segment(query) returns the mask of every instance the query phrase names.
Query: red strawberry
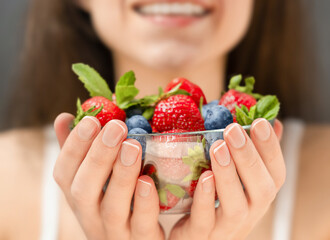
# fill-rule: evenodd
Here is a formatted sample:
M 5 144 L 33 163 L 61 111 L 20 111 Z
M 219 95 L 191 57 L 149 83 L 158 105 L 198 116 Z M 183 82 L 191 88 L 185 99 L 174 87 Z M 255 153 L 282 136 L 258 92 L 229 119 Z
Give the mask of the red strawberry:
M 119 119 L 120 120 L 125 121 L 126 117 L 125 111 L 121 109 L 111 101 L 105 97 L 97 96 L 98 97 L 93 97 L 85 101 L 82 105 L 83 112 L 84 111 L 88 111 L 90 108 L 95 107 L 94 111 L 98 109 L 103 105 L 102 111 L 95 116 L 97 117 L 100 122 L 101 126 L 103 126 L 108 122 L 111 120 L 115 119 Z
M 200 87 L 195 84 L 184 78 L 175 78 L 166 86 L 165 91 L 166 92 L 168 92 L 169 91 L 180 83 L 181 83 L 180 89 L 184 90 L 191 94 L 192 99 L 193 99 L 197 106 L 199 106 L 200 102 L 200 98 L 203 97 L 203 103 L 204 105 L 207 104 L 207 101 L 205 96 L 203 92 Z
M 167 199 L 166 203 L 164 203 L 160 201 L 159 203 L 160 207 L 160 211 L 162 212 L 167 211 L 176 206 L 177 203 L 179 202 L 180 198 L 172 194 L 170 191 L 166 190 L 164 191 L 166 191 L 166 195 Z
M 235 106 L 241 107 L 243 105 L 247 107 L 249 109 L 257 103 L 256 99 L 252 96 L 246 93 L 240 92 L 236 90 L 232 89 L 231 89 L 222 96 L 219 102 L 219 105 L 222 105 L 229 109 L 231 113 L 232 113 L 234 118 L 234 122 L 236 122 L 236 115 L 235 117 L 236 111 Z
M 204 121 L 199 110 L 197 106 L 193 100 L 190 96 L 182 95 L 173 95 L 164 100 L 161 100 L 156 106 L 154 113 L 152 122 L 156 129 L 161 132 L 167 131 L 175 129 L 179 129 L 191 131 L 198 131 L 205 130 L 204 125 Z

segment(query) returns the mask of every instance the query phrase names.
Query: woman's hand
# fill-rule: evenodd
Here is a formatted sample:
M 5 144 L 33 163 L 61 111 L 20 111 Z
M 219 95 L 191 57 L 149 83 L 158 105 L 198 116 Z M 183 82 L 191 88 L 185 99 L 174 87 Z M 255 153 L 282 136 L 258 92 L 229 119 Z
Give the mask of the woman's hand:
M 244 239 L 250 232 L 259 220 L 266 212 L 285 180 L 286 170 L 279 142 L 282 134 L 282 126 L 280 122 L 276 120 L 274 130 L 266 119 L 257 119 L 252 124 L 250 138 L 240 125 L 236 124 L 232 124 L 227 127 L 224 133 L 224 141 L 220 140 L 213 144 L 210 151 L 212 166 L 212 171 L 207 171 L 202 174 L 200 178 L 194 195 L 194 199 L 190 215 L 180 220 L 173 229 L 171 233 L 170 239 L 190 240 L 223 239 Z M 219 196 L 220 206 L 215 211 L 214 207 L 215 193 Z M 244 191 L 241 184 L 240 178 L 245 188 Z
M 164 239 L 163 231 L 158 222 L 159 208 L 159 202 L 155 186 L 151 178 L 147 176 L 139 176 L 141 165 L 141 157 L 142 153 L 141 146 L 137 140 L 127 139 L 127 126 L 119 120 L 111 120 L 102 130 L 98 120 L 93 117 L 86 117 L 70 132 L 68 127 L 74 116 L 67 114 L 60 114 L 55 122 L 55 128 L 59 142 L 62 148 L 54 169 L 54 178 L 64 193 L 68 202 L 81 225 L 88 239 L 113 239 L 117 240 L 122 239 Z M 105 194 L 102 190 L 111 173 L 111 177 Z M 131 200 L 134 193 L 134 211 L 131 213 Z

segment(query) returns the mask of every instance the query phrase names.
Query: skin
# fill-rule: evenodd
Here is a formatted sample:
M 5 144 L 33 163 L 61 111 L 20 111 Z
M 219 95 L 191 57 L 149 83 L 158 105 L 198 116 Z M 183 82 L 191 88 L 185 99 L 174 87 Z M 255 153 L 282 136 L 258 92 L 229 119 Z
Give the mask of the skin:
M 164 239 L 164 233 L 158 222 L 159 209 L 157 192 L 151 178 L 139 175 L 141 163 L 141 146 L 136 140 L 126 140 L 127 128 L 123 122 L 114 119 L 101 129 L 97 119 L 91 117 L 83 119 L 73 131 L 69 132 L 69 126 L 73 118 L 70 114 L 63 113 L 55 120 L 55 130 L 62 149 L 54 169 L 54 178 L 61 188 L 70 206 L 73 210 L 88 239 Z M 91 15 L 93 25 L 100 38 L 114 54 L 116 72 L 117 76 L 129 69 L 134 69 L 138 78 L 137 87 L 141 90 L 140 95 L 150 94 L 157 90 L 154 86 L 155 78 L 159 86 L 163 86 L 174 77 L 184 76 L 200 85 L 210 99 L 218 98 L 223 86 L 224 72 L 227 53 L 235 46 L 246 32 L 252 12 L 252 1 L 242 0 L 232 1 L 228 0 L 218 1 L 205 0 L 213 9 L 212 15 L 199 22 L 183 28 L 170 28 L 157 26 L 137 16 L 131 9 L 132 0 L 125 1 L 119 0 L 110 1 L 104 0 L 82 0 L 77 4 Z M 238 124 L 232 124 L 227 127 L 224 134 L 224 141 L 218 141 L 213 144 L 210 151 L 212 166 L 212 171 L 205 171 L 200 178 L 195 193 L 191 214 L 180 220 L 171 231 L 170 239 L 244 239 L 268 209 L 285 179 L 285 166 L 279 143 L 282 133 L 282 124 L 277 120 L 273 129 L 264 119 L 257 119 L 252 125 L 250 138 Z M 214 210 L 214 196 L 216 192 L 220 197 L 220 207 Z M 102 188 L 111 172 L 111 178 L 107 191 L 103 193 Z M 130 211 L 130 200 L 134 194 L 134 211 Z M 245 191 L 241 185 L 238 174 L 241 178 Z M 116 138 L 116 143 L 107 141 Z M 227 159 L 227 164 L 219 164 Z

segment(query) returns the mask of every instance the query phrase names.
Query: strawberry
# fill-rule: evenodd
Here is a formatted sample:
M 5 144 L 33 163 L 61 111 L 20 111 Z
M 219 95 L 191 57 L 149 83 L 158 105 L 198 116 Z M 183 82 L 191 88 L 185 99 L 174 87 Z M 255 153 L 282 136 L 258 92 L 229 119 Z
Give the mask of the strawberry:
M 203 97 L 203 103 L 204 105 L 207 104 L 207 101 L 205 96 L 201 88 L 197 85 L 184 78 L 175 78 L 166 86 L 165 91 L 166 92 L 170 91 L 172 89 L 177 85 L 181 83 L 180 89 L 184 90 L 191 94 L 191 95 L 192 98 L 198 107 L 200 104 L 200 98 Z
M 106 98 L 101 96 L 96 96 L 98 97 L 93 97 L 87 100 L 83 103 L 81 107 L 84 112 L 87 112 L 89 109 L 94 108 L 93 110 L 95 111 L 99 109 L 103 106 L 103 107 L 99 113 L 95 116 L 100 122 L 101 126 L 103 126 L 108 122 L 111 120 L 115 119 L 119 119 L 120 120 L 125 121 L 126 117 L 125 111 L 121 109 L 111 101 L 110 100 Z
M 176 205 L 179 201 L 181 199 L 170 192 L 171 191 L 165 190 L 166 197 L 166 201 L 162 202 L 161 199 L 159 203 L 161 213 L 162 212 L 167 211 L 176 206 Z
M 190 96 L 182 95 L 175 95 L 167 98 L 163 100 L 159 101 L 155 108 L 153 118 L 152 120 L 153 124 L 158 131 L 161 132 L 167 131 L 175 129 L 180 129 L 190 131 L 198 131 L 205 130 L 204 125 L 204 121 L 198 108 L 196 104 Z
M 242 79 L 242 75 L 238 75 L 231 78 L 230 82 L 229 87 L 230 90 L 223 94 L 219 102 L 219 105 L 223 105 L 224 106 L 232 113 L 234 120 L 234 122 L 238 122 L 236 120 L 236 106 L 240 108 L 243 106 L 247 107 L 248 110 L 257 103 L 256 98 L 254 97 L 252 92 L 254 83 L 254 78 L 250 77 L 251 78 L 245 78 L 245 83 L 246 85 L 244 87 L 239 85 Z

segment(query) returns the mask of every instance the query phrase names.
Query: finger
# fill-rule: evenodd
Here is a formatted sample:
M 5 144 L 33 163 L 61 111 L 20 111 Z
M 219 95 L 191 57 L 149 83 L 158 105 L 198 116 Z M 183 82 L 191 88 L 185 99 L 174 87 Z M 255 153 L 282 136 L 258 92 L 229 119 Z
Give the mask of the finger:
M 218 224 L 223 226 L 226 224 L 231 224 L 235 223 L 238 224 L 244 221 L 247 216 L 248 212 L 248 202 L 236 170 L 235 164 L 232 160 L 226 142 L 221 140 L 217 140 L 210 148 L 212 168 L 215 178 L 216 188 L 218 196 L 220 202 L 220 206 L 217 210 L 217 216 L 219 219 Z
M 214 226 L 215 222 L 215 189 L 214 176 L 212 171 L 205 171 L 200 177 L 194 195 L 193 203 L 191 209 L 191 213 L 189 223 L 192 231 L 191 235 L 196 236 L 196 239 L 201 239 L 210 232 Z
M 67 138 L 63 146 L 55 165 L 53 174 L 56 181 L 62 189 L 67 198 L 71 195 L 71 185 L 75 175 L 81 163 L 85 157 L 93 141 L 101 129 L 101 125 L 97 119 L 93 117 L 84 117 L 80 122 L 71 132 Z
M 280 120 L 275 119 L 274 126 L 274 130 L 277 137 L 279 141 L 281 141 L 283 132 L 283 125 Z
M 260 205 L 258 206 L 261 207 L 265 204 L 269 204 L 275 197 L 276 192 L 276 187 L 274 182 L 266 167 L 258 153 L 253 143 L 245 131 L 239 124 L 235 123 L 229 125 L 225 130 L 224 134 L 224 138 L 226 142 L 232 158 L 235 163 L 237 170 L 246 189 L 248 196 L 249 200 L 256 205 Z
M 163 236 L 162 230 L 158 223 L 159 209 L 159 200 L 156 188 L 152 179 L 148 176 L 143 176 L 139 177 L 136 187 L 134 198 L 134 207 L 131 222 L 132 235 L 132 239 L 161 239 L 162 234 Z
M 85 208 L 89 206 L 93 207 L 97 206 L 100 200 L 102 189 L 106 181 L 109 176 L 121 145 L 122 141 L 126 138 L 127 132 L 127 127 L 121 120 L 112 120 L 105 125 L 105 126 L 95 139 L 90 148 L 84 160 L 81 164 L 72 183 L 71 190 L 72 197 L 79 208 Z
M 101 204 L 101 212 L 107 231 L 112 233 L 121 231 L 122 227 L 128 223 L 131 206 L 131 202 L 134 192 L 138 176 L 139 176 L 141 165 L 142 148 L 138 141 L 131 139 L 127 139 L 122 144 L 121 150 L 117 157 L 109 183 Z
M 268 121 L 264 119 L 257 119 L 252 123 L 251 130 L 251 138 L 257 150 L 274 181 L 278 190 L 283 184 L 285 180 L 286 170 L 284 161 L 281 149 L 278 138 L 273 130 L 273 129 Z
M 54 127 L 57 137 L 61 149 L 65 141 L 69 135 L 71 130 L 70 127 L 70 126 L 74 119 L 74 117 L 72 114 L 66 113 L 60 113 L 62 114 L 58 115 L 54 122 Z

